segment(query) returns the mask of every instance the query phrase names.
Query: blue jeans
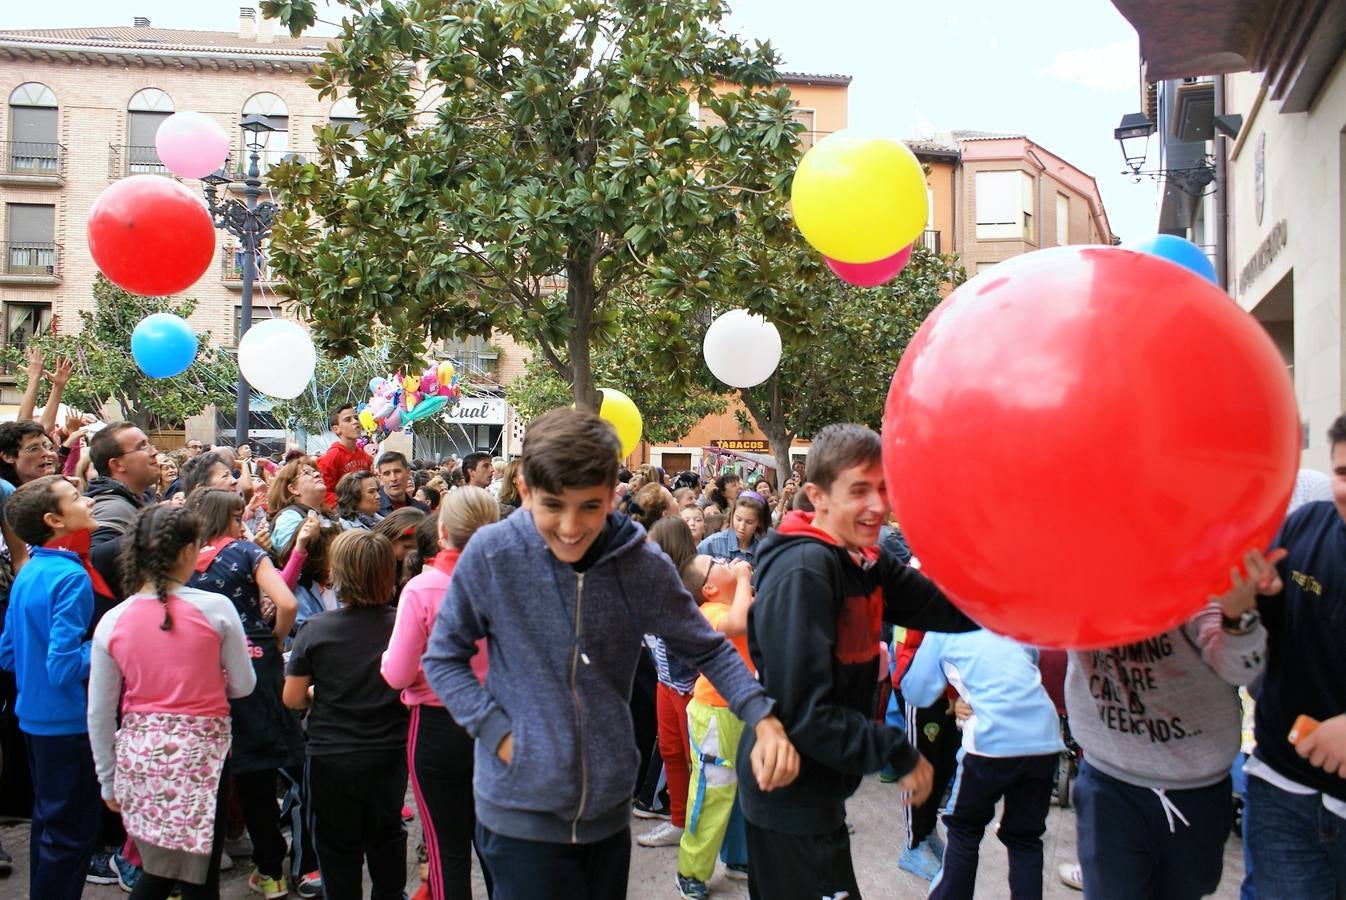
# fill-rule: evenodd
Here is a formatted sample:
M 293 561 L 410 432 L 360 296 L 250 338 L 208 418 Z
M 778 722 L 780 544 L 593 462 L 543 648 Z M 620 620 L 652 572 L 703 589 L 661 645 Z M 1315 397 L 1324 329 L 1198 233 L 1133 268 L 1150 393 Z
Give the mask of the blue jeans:
M 1254 863 L 1254 881 L 1258 897 L 1291 897 L 1301 900 L 1334 900 L 1346 895 L 1346 821 L 1325 809 L 1321 794 L 1297 795 L 1284 791 L 1257 777 L 1249 779 L 1244 818 L 1245 839 Z

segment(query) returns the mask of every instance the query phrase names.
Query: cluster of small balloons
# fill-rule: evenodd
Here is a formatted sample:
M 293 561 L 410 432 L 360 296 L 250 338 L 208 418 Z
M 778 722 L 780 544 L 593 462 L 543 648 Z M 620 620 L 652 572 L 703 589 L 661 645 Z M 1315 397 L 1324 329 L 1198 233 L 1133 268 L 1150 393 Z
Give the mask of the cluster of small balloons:
M 924 229 L 928 218 L 928 199 L 924 170 L 910 150 L 899 141 L 844 131 L 826 137 L 811 148 L 800 161 L 791 185 L 791 202 L 796 225 L 807 241 L 822 254 L 832 271 L 845 282 L 864 287 L 876 287 L 897 276 L 909 260 L 913 243 Z
M 391 374 L 386 377 L 374 377 L 369 381 L 370 399 L 357 407 L 358 418 L 364 431 L 371 435 L 377 431 L 394 432 L 441 411 L 447 406 L 458 402 L 462 395 L 461 379 L 453 364 L 446 361 L 427 366 L 420 376 Z

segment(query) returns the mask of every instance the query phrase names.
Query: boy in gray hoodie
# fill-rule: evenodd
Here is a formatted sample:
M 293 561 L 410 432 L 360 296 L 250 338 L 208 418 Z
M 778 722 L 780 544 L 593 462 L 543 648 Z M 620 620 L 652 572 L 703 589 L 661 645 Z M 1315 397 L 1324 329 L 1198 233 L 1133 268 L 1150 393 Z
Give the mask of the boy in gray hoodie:
M 763 791 L 787 785 L 798 774 L 799 760 L 767 698 L 730 643 L 701 616 L 669 559 L 645 539 L 644 528 L 613 511 L 620 445 L 612 426 L 591 413 L 557 408 L 529 425 L 522 457 L 524 509 L 478 532 L 461 556 L 422 661 L 427 680 L 453 716 L 476 739 L 474 784 L 478 848 L 493 878 L 495 900 L 526 898 L 605 900 L 626 897 L 630 852 L 629 815 L 638 761 L 628 703 L 644 633 L 660 635 L 672 652 L 704 673 L 757 738 L 750 763 Z M 491 664 L 484 685 L 472 672 L 470 660 L 484 636 Z

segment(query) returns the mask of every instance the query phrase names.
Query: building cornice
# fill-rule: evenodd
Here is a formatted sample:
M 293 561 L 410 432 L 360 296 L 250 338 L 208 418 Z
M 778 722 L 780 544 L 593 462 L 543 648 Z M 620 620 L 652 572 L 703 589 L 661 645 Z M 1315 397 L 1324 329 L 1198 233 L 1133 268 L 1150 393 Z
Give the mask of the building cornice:
M 0 57 L 20 61 L 34 61 L 86 65 L 123 66 L 130 65 L 154 68 L 173 68 L 252 71 L 310 72 L 320 61 L 319 54 L 298 54 L 282 52 L 256 52 L 223 48 L 217 50 L 168 48 L 151 46 L 137 47 L 97 44 L 90 42 L 40 41 L 29 38 L 19 39 L 0 34 Z

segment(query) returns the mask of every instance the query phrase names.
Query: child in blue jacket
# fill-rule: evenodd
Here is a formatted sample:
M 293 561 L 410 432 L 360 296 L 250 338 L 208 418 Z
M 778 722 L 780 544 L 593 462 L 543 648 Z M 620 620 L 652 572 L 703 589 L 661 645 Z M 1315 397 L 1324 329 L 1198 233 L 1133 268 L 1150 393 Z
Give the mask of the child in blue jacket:
M 94 522 L 91 499 L 82 496 L 71 480 L 51 474 L 26 483 L 5 501 L 5 519 L 18 537 L 31 546 L 30 558 L 14 579 L 0 647 L 0 667 L 15 673 L 18 687 L 16 711 L 31 765 L 34 791 L 31 831 L 30 896 L 44 900 L 79 900 L 98 832 L 100 795 L 87 728 L 86 682 L 90 675 L 91 643 L 86 638 L 94 611 L 94 581 L 86 560 Z M 99 577 L 100 591 L 108 592 Z
M 1008 850 L 1010 893 L 1013 898 L 1042 897 L 1043 839 L 1061 745 L 1059 715 L 1042 685 L 1036 662 L 1036 651 L 982 629 L 960 634 L 927 633 L 900 687 L 906 700 L 917 707 L 929 706 L 951 684 L 974 711 L 964 724 L 958 769 L 944 821 L 948 835 L 941 872 L 931 884 L 929 898 L 973 898 L 981 837 L 994 816 L 997 802 L 1004 797 L 1004 809 L 996 835 Z

